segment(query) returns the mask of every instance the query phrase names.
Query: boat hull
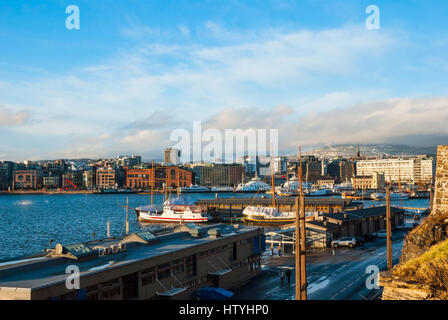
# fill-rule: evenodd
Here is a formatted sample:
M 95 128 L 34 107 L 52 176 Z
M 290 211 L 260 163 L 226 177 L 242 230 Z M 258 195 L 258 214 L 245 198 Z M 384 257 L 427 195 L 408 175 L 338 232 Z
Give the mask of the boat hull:
M 191 222 L 198 223 L 203 223 L 208 222 L 208 218 L 200 218 L 196 219 L 192 218 L 173 218 L 169 217 L 153 216 L 144 216 L 140 215 L 139 217 L 139 221 L 141 222 L 154 223 L 178 223 L 182 222 L 187 223 Z
M 272 226 L 277 225 L 290 224 L 295 222 L 295 218 L 267 218 L 263 216 L 243 216 L 242 221 L 246 223 L 249 223 L 259 225 L 267 225 Z

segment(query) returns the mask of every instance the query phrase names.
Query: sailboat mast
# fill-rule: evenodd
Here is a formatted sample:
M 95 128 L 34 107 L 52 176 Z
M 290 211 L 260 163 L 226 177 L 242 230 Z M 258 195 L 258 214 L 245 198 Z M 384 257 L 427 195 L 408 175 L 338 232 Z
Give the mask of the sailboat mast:
M 154 159 L 152 162 L 151 179 L 151 205 L 153 205 L 154 195 L 154 184 L 155 178 L 154 163 Z
M 272 145 L 271 148 L 271 177 L 272 187 L 273 205 L 274 209 L 276 206 L 275 190 L 274 175 L 273 161 L 272 154 Z
M 298 174 L 299 188 L 299 193 L 301 197 L 303 193 L 302 184 L 302 168 L 301 151 L 301 147 L 299 147 L 299 170 Z

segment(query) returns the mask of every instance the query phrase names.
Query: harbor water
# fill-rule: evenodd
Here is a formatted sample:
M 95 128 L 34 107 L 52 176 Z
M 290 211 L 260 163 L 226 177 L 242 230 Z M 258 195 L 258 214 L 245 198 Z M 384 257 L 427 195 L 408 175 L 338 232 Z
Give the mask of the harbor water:
M 0 196 L 0 261 L 38 253 L 49 247 L 49 241 L 53 240 L 52 247 L 57 243 L 70 244 L 92 240 L 94 232 L 96 239 L 106 237 L 108 220 L 111 224 L 111 236 L 124 235 L 126 211 L 122 206 L 126 204 L 126 198 L 129 197 L 129 208 L 150 204 L 150 195 L 134 194 L 44 194 L 35 195 L 31 194 Z M 142 224 L 137 221 L 137 216 L 133 210 L 129 210 L 130 232 L 145 230 L 153 230 L 164 226 L 159 224 Z M 428 207 L 428 200 L 424 199 L 394 201 L 392 205 L 407 207 L 424 208 Z M 215 193 L 190 193 L 181 195 L 188 201 L 194 202 L 199 199 L 210 199 L 215 198 Z M 219 193 L 220 198 L 236 198 L 259 197 L 264 194 L 232 193 Z M 164 198 L 163 194 L 154 194 L 154 204 L 162 205 Z M 384 202 L 376 201 L 364 201 L 364 207 L 384 204 Z

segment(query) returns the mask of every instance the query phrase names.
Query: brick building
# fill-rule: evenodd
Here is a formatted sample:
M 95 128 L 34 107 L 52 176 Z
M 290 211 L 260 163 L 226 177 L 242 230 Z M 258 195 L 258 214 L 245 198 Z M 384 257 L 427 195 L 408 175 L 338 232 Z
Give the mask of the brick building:
M 125 169 L 125 185 L 127 188 L 140 189 L 150 189 L 152 184 L 154 189 L 162 189 L 165 182 L 168 187 L 177 188 L 178 186 L 183 187 L 190 186 L 193 182 L 193 173 L 190 171 L 180 167 L 174 166 L 158 166 L 153 169 L 151 168 L 129 169 Z
M 116 171 L 115 169 L 105 168 L 101 168 L 96 171 L 96 183 L 97 187 L 102 188 L 114 188 L 116 185 Z
M 12 189 L 14 190 L 27 189 L 36 190 L 38 187 L 38 174 L 37 170 L 18 170 L 13 172 L 13 180 Z

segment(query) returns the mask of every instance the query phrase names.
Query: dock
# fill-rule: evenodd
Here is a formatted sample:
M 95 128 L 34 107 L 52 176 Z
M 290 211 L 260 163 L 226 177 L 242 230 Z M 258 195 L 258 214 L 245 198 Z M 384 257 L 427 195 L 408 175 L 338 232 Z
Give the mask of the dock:
M 196 201 L 196 204 L 206 206 L 207 210 L 213 221 L 230 221 L 236 219 L 241 218 L 243 210 L 248 206 L 267 207 L 272 206 L 272 198 L 219 198 L 217 199 L 203 199 Z M 310 212 L 337 213 L 347 210 L 354 210 L 362 208 L 362 202 L 355 202 L 350 199 L 330 198 L 325 198 L 305 197 L 305 211 Z M 276 208 L 281 212 L 295 211 L 295 197 L 288 197 L 286 198 L 277 198 L 276 203 Z

